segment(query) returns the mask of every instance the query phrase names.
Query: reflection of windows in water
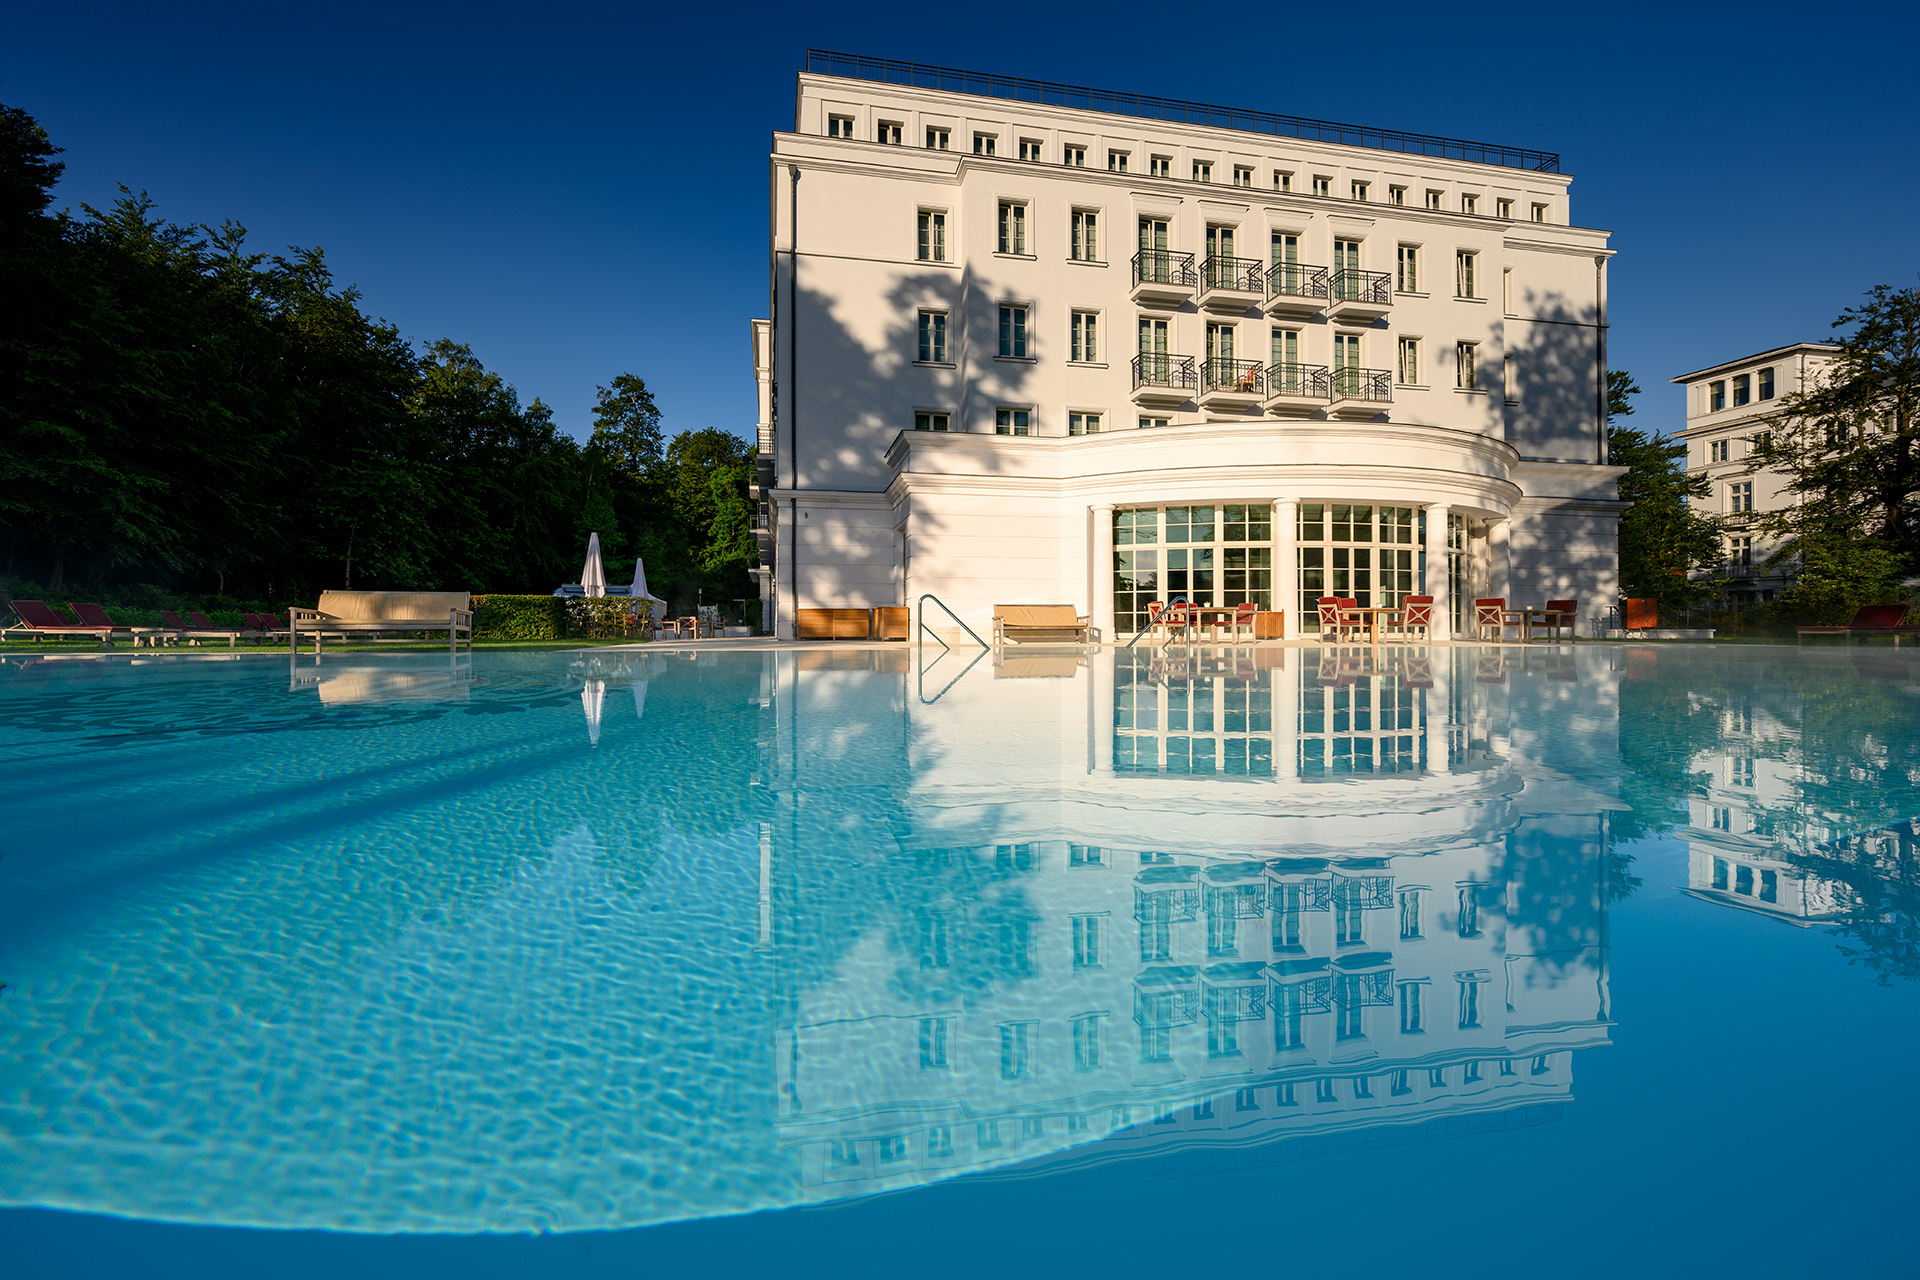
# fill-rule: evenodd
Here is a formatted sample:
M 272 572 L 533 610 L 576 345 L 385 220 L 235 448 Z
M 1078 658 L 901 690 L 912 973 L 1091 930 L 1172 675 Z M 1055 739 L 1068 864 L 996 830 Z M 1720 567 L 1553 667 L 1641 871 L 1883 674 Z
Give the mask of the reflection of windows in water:
M 1463 1083 L 1481 1082 L 1482 1078 L 1480 1061 L 1467 1062 L 1463 1075 Z
M 1237 1023 L 1229 1020 L 1215 1019 L 1208 1022 L 1208 1052 L 1210 1057 L 1239 1057 L 1239 1049 L 1237 1037 Z
M 1249 681 L 1225 681 L 1222 700 L 1223 729 L 1228 733 L 1267 733 L 1272 731 L 1272 692 L 1268 686 Z
M 1441 1088 L 1446 1086 L 1445 1067 L 1437 1067 L 1428 1069 L 1429 1083 L 1431 1087 Z
M 1419 890 L 1407 890 L 1400 893 L 1400 914 L 1399 931 L 1401 939 L 1413 939 L 1421 937 L 1421 896 Z
M 1171 924 L 1164 920 L 1143 920 L 1140 924 L 1140 957 L 1142 961 L 1166 960 L 1171 958 Z
M 1710 887 L 1716 890 L 1726 890 L 1728 885 L 1729 864 L 1723 859 L 1714 856 L 1712 862 Z
M 922 1069 L 943 1069 L 949 1066 L 948 1051 L 949 1020 L 943 1018 L 921 1019 L 919 1026 L 920 1049 L 920 1064 Z
M 1304 1044 L 1304 1016 L 1307 1011 L 1305 993 L 1298 984 L 1282 984 L 1275 988 L 1273 994 L 1275 1050 L 1301 1048 Z
M 859 1157 L 856 1142 L 849 1140 L 834 1140 L 831 1145 L 831 1161 L 837 1167 L 847 1167 L 859 1165 Z
M 1458 1026 L 1461 1030 L 1480 1027 L 1479 982 L 1471 980 L 1462 980 L 1458 982 L 1459 990 Z
M 1259 1104 L 1256 1087 L 1242 1087 L 1236 1091 L 1236 1110 L 1242 1111 L 1259 1109 Z
M 950 913 L 931 912 L 922 915 L 920 922 L 921 952 L 921 968 L 926 969 L 939 969 L 949 967 Z
M 1401 1096 L 1412 1093 L 1412 1089 L 1409 1080 L 1409 1071 L 1402 1069 L 1392 1073 L 1390 1079 L 1390 1091 L 1393 1096 Z
M 1208 916 L 1208 947 L 1210 955 L 1215 956 L 1237 954 L 1237 918 L 1227 913 L 1215 913 Z
M 1083 1115 L 1072 1115 L 1067 1118 L 1067 1128 L 1069 1134 L 1082 1134 L 1089 1133 L 1091 1129 L 1089 1118 Z
M 1000 970 L 1004 973 L 1014 975 L 1026 975 L 1032 972 L 1031 939 L 1031 921 L 1023 919 L 1001 921 L 996 928 L 996 937 Z
M 1104 864 L 1104 851 L 1100 846 L 1069 845 L 1069 866 L 1098 866 Z
M 1734 892 L 1744 896 L 1752 896 L 1754 885 L 1754 868 L 1743 864 L 1736 867 L 1735 872 Z
M 1001 1069 L 1003 1079 L 1016 1079 L 1025 1078 L 1031 1074 L 1031 1056 L 1037 1031 L 1037 1024 L 1022 1022 L 1001 1025 Z
M 1037 864 L 1037 843 L 1030 842 L 1020 844 L 995 846 L 996 868 L 1002 871 L 1033 871 Z
M 883 1163 L 891 1163 L 906 1158 L 908 1154 L 907 1138 L 903 1136 L 882 1137 L 878 1143 L 879 1160 Z
M 1172 1054 L 1171 1041 L 1173 1028 L 1162 1026 L 1145 1026 L 1140 1029 L 1140 1058 L 1143 1063 L 1170 1061 Z
M 1352 1078 L 1352 1090 L 1354 1098 L 1358 1099 L 1374 1097 L 1371 1091 L 1371 1077 L 1359 1076 Z
M 1499 1074 L 1502 1076 L 1515 1076 L 1516 1072 L 1514 1064 L 1511 1059 L 1502 1059 L 1500 1063 L 1500 1069 Z
M 977 1124 L 976 1129 L 976 1145 L 981 1148 L 996 1148 L 1002 1145 L 999 1121 L 988 1121 Z
M 1195 1120 L 1210 1119 L 1214 1116 L 1212 1099 L 1208 1099 L 1195 1103 L 1192 1109 L 1192 1118 Z
M 1760 900 L 1770 903 L 1777 903 L 1777 873 L 1772 870 L 1764 870 L 1760 872 L 1761 884 L 1759 896 Z
M 1089 1015 L 1072 1020 L 1074 1063 L 1075 1071 L 1086 1071 L 1098 1069 L 1103 1063 L 1101 1039 L 1101 1018 L 1097 1015 Z
M 1479 932 L 1477 920 L 1478 910 L 1476 886 L 1468 885 L 1459 888 L 1458 899 L 1458 936 L 1469 937 L 1477 936 Z
M 1276 1106 L 1294 1106 L 1298 1105 L 1295 1095 L 1295 1086 L 1291 1083 L 1277 1085 L 1276 1092 Z
M 1024 1142 L 1038 1139 L 1044 1136 L 1044 1120 L 1040 1118 L 1022 1118 L 1021 1123 L 1021 1141 Z
M 1323 1103 L 1330 1103 L 1336 1101 L 1335 1082 L 1330 1078 L 1323 1078 L 1316 1081 L 1316 1101 Z
M 1348 997 L 1336 1003 L 1336 1034 L 1339 1039 L 1354 1039 L 1364 1037 L 1363 1011 L 1364 1007 L 1357 991 L 1351 989 L 1344 994 Z M 1341 978 L 1343 986 L 1351 986 L 1358 983 L 1351 975 Z
M 1101 964 L 1101 916 L 1072 916 L 1073 963 L 1075 969 L 1098 968 Z
M 1533 1059 L 1531 1070 L 1531 1074 L 1535 1075 L 1546 1074 L 1550 1069 L 1550 1054 L 1540 1054 Z
M 940 1126 L 927 1131 L 927 1156 L 931 1158 L 949 1157 L 953 1154 L 952 1143 L 952 1132 L 950 1126 Z
M 1424 1018 L 1422 985 L 1418 983 L 1404 983 L 1399 986 L 1400 1002 L 1400 1030 L 1407 1035 L 1424 1031 Z
M 1358 900 L 1349 898 L 1335 903 L 1336 940 L 1339 945 L 1351 945 L 1363 942 L 1363 910 Z
M 1298 884 L 1282 884 L 1275 886 L 1272 892 L 1272 948 L 1277 951 L 1301 949 L 1304 887 Z

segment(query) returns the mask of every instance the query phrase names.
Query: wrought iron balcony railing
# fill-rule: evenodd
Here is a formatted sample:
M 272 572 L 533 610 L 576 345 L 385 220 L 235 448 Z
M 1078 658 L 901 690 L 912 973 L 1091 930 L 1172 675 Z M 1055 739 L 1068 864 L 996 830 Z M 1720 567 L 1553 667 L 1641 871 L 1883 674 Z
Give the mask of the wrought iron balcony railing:
M 1141 249 L 1132 259 L 1132 284 L 1150 283 L 1191 288 L 1196 285 L 1195 254 L 1161 249 Z
M 1339 400 L 1356 400 L 1378 402 L 1392 402 L 1393 371 L 1346 366 L 1333 368 L 1331 383 L 1333 398 Z
M 1335 301 L 1354 301 L 1382 305 L 1391 305 L 1392 279 L 1389 273 L 1365 271 L 1351 268 L 1335 271 L 1331 278 L 1331 298 Z
M 1264 293 L 1266 288 L 1265 270 L 1257 260 L 1220 256 L 1208 256 L 1201 266 L 1202 288 L 1249 292 L 1257 294 Z
M 1156 387 L 1192 391 L 1197 388 L 1197 374 L 1194 357 L 1161 353 L 1142 353 L 1134 357 L 1132 365 L 1134 387 Z
M 1308 397 L 1325 400 L 1330 398 L 1330 368 L 1324 365 L 1288 364 L 1276 364 L 1267 369 L 1267 392 L 1268 396 L 1285 395 Z
M 1267 270 L 1267 293 L 1273 297 L 1290 297 L 1325 299 L 1329 293 L 1328 270 L 1324 267 L 1295 263 L 1277 263 Z
M 1208 357 L 1201 362 L 1201 389 L 1205 392 L 1237 392 L 1261 397 L 1265 396 L 1262 364 L 1258 362 Z

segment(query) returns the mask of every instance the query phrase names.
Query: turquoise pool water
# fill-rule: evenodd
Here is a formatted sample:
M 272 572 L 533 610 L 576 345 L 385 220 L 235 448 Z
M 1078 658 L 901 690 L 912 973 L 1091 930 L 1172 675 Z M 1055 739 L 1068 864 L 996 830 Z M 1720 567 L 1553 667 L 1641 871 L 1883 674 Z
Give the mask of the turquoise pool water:
M 1590 646 L 1492 649 L 1240 649 L 922 659 L 904 649 L 551 655 L 8 659 L 0 674 L 0 1249 L 37 1275 L 314 1273 L 625 1274 L 656 1268 L 955 1274 L 1398 1263 L 1436 1274 L 1472 1274 L 1519 1260 L 1566 1275 L 1735 1269 L 1763 1275 L 1905 1259 L 1916 1026 L 1920 667 L 1906 650 Z

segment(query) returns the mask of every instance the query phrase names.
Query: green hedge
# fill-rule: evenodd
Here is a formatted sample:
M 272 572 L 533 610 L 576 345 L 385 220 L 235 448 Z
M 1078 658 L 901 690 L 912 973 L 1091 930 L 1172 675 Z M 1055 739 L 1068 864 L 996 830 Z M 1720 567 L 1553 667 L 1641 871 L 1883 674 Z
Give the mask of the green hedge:
M 594 598 L 574 597 L 565 600 L 568 635 L 595 639 L 638 638 L 650 635 L 650 602 L 615 598 Z
M 476 595 L 472 598 L 476 639 L 509 640 L 560 640 L 566 636 L 566 616 L 564 599 L 548 595 Z

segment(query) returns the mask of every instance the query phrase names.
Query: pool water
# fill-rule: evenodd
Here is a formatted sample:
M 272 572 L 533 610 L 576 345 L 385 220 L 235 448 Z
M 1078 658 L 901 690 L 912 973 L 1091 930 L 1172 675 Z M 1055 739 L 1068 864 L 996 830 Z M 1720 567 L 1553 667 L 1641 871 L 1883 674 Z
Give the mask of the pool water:
M 1920 663 L 1904 649 L 1582 646 L 919 653 L 904 648 L 447 656 L 57 656 L 0 666 L 0 1253 L 29 1275 L 400 1274 L 457 1267 L 467 1275 L 898 1271 L 949 1276 L 1398 1264 L 1441 1276 L 1523 1265 L 1562 1274 L 1829 1271 L 1837 1262 L 1905 1268 L 1920 964 Z

